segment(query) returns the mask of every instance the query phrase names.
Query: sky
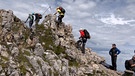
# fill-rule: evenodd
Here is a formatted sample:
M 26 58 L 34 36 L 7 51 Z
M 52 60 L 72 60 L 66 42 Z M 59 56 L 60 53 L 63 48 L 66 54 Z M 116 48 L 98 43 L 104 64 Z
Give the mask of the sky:
M 135 0 L 0 0 L 0 9 L 13 10 L 15 15 L 21 19 L 23 21 L 25 21 L 29 13 L 37 12 L 43 14 L 44 12 L 44 16 L 51 13 L 52 14 L 54 14 L 57 6 L 61 6 L 65 8 L 66 12 L 64 19 L 63 17 L 63 22 L 65 22 L 67 24 L 71 24 L 73 28 L 73 33 L 74 35 L 76 40 L 77 40 L 79 36 L 79 31 L 77 31 L 81 28 L 87 29 L 90 33 L 91 37 L 91 39 L 87 41 L 86 47 L 92 48 L 93 50 L 106 59 L 107 63 L 111 64 L 110 57 L 108 54 L 108 52 L 111 48 L 111 44 L 115 43 L 120 51 L 121 49 L 121 53 L 118 57 L 117 64 L 118 62 L 118 70 L 124 70 L 124 61 L 127 59 L 131 59 L 134 54 L 135 47 L 135 33 L 134 35 L 135 27 Z

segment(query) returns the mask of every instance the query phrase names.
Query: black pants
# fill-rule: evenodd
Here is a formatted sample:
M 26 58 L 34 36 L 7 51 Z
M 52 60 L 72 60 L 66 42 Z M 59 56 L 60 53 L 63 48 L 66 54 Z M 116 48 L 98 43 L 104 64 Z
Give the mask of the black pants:
M 77 41 L 77 48 L 79 46 L 81 47 L 81 50 L 84 55 L 85 53 L 85 45 L 87 41 L 87 38 L 81 38 L 81 39 Z M 82 42 L 82 46 L 79 45 L 81 45 L 80 42 L 81 44 Z
M 30 20 L 29 23 L 29 27 L 31 28 L 33 24 L 33 20 Z
M 38 18 L 35 19 L 35 24 L 37 25 L 39 23 L 40 19 Z
M 131 70 L 135 72 L 135 67 L 131 67 Z
M 113 70 L 117 70 L 117 66 L 116 62 L 117 60 L 117 56 L 111 56 L 112 64 L 112 68 Z
M 62 21 L 62 17 L 63 19 L 64 15 L 59 15 L 58 18 L 58 23 L 61 23 Z

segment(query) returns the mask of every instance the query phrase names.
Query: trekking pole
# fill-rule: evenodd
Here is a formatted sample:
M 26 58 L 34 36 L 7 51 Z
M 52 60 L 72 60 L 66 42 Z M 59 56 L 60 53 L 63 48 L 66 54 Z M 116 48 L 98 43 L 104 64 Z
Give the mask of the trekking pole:
M 49 8 L 51 9 L 51 6 L 49 6 L 42 15 L 46 14 L 44 13 L 46 12 L 50 9 Z

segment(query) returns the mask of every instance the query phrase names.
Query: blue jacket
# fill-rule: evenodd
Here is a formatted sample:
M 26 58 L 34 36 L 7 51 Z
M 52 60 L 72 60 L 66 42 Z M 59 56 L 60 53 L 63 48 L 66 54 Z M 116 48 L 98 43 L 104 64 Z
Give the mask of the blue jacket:
M 111 56 L 115 56 L 116 53 L 116 55 L 120 54 L 121 51 L 117 48 L 114 48 L 110 49 L 109 53 Z

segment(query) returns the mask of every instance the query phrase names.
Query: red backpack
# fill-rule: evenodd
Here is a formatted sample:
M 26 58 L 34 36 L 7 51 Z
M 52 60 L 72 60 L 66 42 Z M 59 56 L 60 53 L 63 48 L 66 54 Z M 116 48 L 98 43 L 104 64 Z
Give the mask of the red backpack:
M 64 8 L 63 7 L 59 7 L 59 8 L 63 14 L 64 13 L 66 12 Z
M 42 15 L 38 13 L 39 20 L 40 19 L 42 19 Z

